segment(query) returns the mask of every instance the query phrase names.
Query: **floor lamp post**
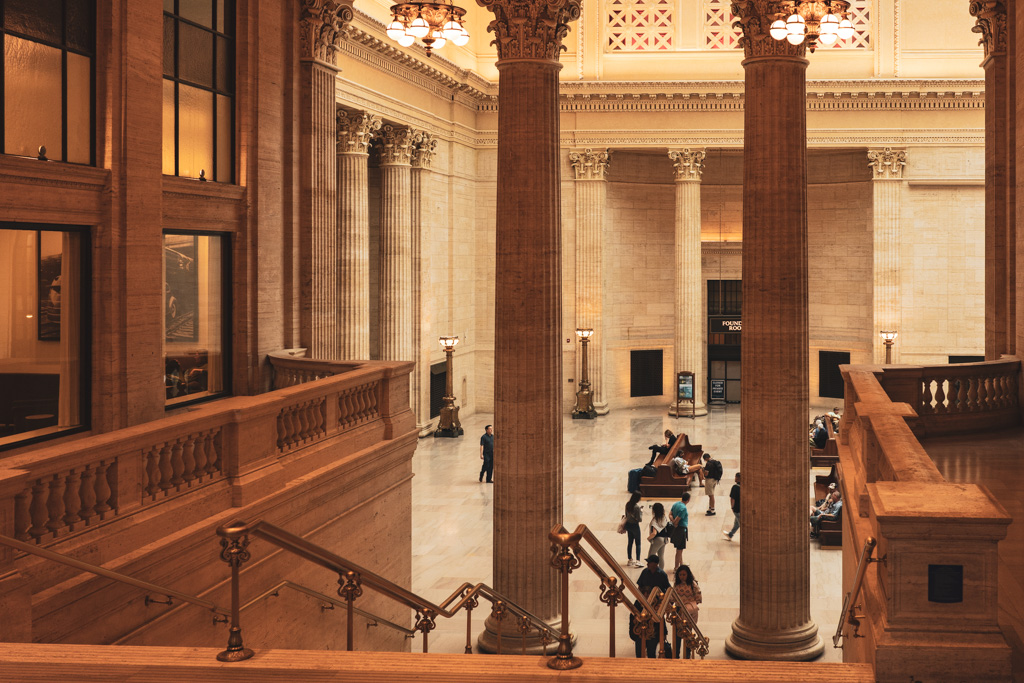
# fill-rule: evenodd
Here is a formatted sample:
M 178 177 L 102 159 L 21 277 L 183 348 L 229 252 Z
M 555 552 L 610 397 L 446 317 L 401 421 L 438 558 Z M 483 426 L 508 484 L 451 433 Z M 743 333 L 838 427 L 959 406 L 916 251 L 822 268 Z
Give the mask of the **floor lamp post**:
M 894 342 L 898 335 L 898 331 L 880 331 L 880 336 L 882 339 L 885 346 L 885 364 L 887 365 L 891 364 L 892 348 Z
M 576 397 L 576 404 L 572 412 L 572 419 L 594 419 L 597 414 L 593 404 L 593 397 L 588 376 L 588 367 L 587 348 L 590 338 L 594 332 L 592 328 L 577 328 L 576 333 L 582 344 L 582 364 L 581 377 Z
M 439 341 L 446 355 L 446 389 L 441 409 L 438 427 L 434 433 L 434 437 L 446 437 L 455 438 L 463 435 L 464 431 L 458 418 L 458 408 L 455 404 L 455 398 L 453 388 L 453 352 L 460 339 L 456 336 L 441 336 Z

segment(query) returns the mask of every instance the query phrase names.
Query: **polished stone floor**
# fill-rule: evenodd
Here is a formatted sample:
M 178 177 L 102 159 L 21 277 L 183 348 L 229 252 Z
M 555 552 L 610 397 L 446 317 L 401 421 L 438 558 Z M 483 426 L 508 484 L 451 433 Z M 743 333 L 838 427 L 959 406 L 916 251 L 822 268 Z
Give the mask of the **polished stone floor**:
M 739 466 L 739 405 L 713 407 L 709 415 L 695 420 L 670 418 L 662 408 L 619 410 L 592 421 L 564 419 L 564 524 L 569 530 L 584 522 L 619 560 L 625 565 L 625 537 L 614 531 L 627 498 L 626 471 L 647 461 L 650 444 L 661 443 L 664 429 L 687 433 L 691 440 L 722 461 L 728 483 Z M 421 439 L 414 458 L 413 503 L 413 591 L 438 603 L 449 596 L 463 581 L 491 583 L 492 487 L 477 481 L 480 466 L 479 437 L 493 416 L 481 413 L 464 420 L 465 436 L 458 439 Z M 732 543 L 722 536 L 723 526 L 731 527 L 727 486 L 723 484 L 717 497 L 718 516 L 704 516 L 708 501 L 702 488 L 693 486 L 690 507 L 690 542 L 683 559 L 691 567 L 704 593 L 698 624 L 710 641 L 710 658 L 725 658 L 724 641 L 739 610 L 739 534 Z M 573 573 L 570 584 L 570 613 L 580 656 L 607 656 L 609 648 L 609 609 L 598 600 L 600 582 L 585 568 Z M 823 550 L 811 543 L 811 584 L 812 616 L 827 647 L 821 661 L 841 661 L 841 652 L 830 645 L 841 607 L 841 550 Z M 461 615 L 454 620 L 440 619 L 430 638 L 430 652 L 463 652 L 466 639 L 466 619 Z M 627 635 L 627 612 L 617 607 L 616 655 L 633 657 L 633 645 Z M 474 643 L 487 609 L 479 609 L 473 618 Z M 812 407 L 811 415 L 823 414 L 828 407 Z M 634 581 L 641 570 L 628 569 Z M 644 499 L 645 506 L 657 499 Z M 412 649 L 420 650 L 418 639 Z

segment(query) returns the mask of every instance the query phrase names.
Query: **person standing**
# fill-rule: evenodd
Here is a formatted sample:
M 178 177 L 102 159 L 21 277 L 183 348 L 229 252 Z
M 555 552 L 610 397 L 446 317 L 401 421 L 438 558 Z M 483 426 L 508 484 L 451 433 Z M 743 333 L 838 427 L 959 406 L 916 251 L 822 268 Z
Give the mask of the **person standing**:
M 677 595 L 696 626 L 699 615 L 699 606 L 702 602 L 702 596 L 700 586 L 692 574 L 688 565 L 680 565 L 675 569 L 674 585 Z M 690 649 L 685 647 L 685 653 L 681 647 L 681 638 L 677 636 L 674 640 L 676 658 L 690 658 Z
M 641 552 L 640 533 L 640 523 L 642 519 L 642 509 L 639 503 L 641 497 L 641 493 L 633 493 L 625 507 L 625 529 L 627 536 L 627 551 L 628 559 L 626 565 L 628 567 L 641 567 L 642 565 L 639 560 Z M 636 549 L 636 559 L 634 562 L 632 553 L 634 544 Z
M 704 463 L 703 468 L 705 476 L 704 482 L 705 490 L 709 500 L 709 507 L 705 514 L 712 517 L 716 514 L 715 507 L 715 494 L 716 488 L 723 475 L 723 467 L 720 461 L 713 458 L 710 453 L 704 453 L 703 457 Z
M 688 539 L 688 510 L 686 506 L 691 497 L 689 491 L 684 491 L 679 502 L 674 503 L 670 511 L 670 520 L 673 526 L 673 530 L 671 534 L 671 541 L 676 550 L 675 555 L 675 567 L 682 565 L 682 554 Z
M 664 560 L 665 548 L 669 540 L 669 536 L 670 530 L 668 518 L 665 512 L 664 507 L 660 502 L 655 502 L 652 507 L 652 512 L 653 518 L 649 526 L 649 531 L 647 539 L 650 543 L 648 556 L 652 556 L 657 555 L 659 559 L 659 566 L 663 571 L 665 567 Z
M 735 482 L 730 492 L 730 502 L 734 517 L 734 523 L 731 531 L 727 532 L 723 531 L 724 534 L 730 542 L 740 526 L 740 472 L 736 472 L 734 480 Z
M 493 483 L 493 471 L 494 439 L 492 425 L 486 425 L 485 431 L 480 440 L 480 456 L 483 462 L 479 477 L 479 481 L 483 482 L 485 473 L 487 483 Z

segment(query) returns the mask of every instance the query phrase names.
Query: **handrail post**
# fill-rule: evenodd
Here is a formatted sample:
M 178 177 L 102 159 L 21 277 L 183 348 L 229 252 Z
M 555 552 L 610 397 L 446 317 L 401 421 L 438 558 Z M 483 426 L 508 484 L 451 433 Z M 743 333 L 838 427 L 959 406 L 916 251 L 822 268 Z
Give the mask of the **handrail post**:
M 581 659 L 573 656 L 571 636 L 569 630 L 569 607 L 568 603 L 569 593 L 569 575 L 575 569 L 581 567 L 582 561 L 572 550 L 577 547 L 581 536 L 579 533 L 570 534 L 562 529 L 550 532 L 549 537 L 552 542 L 552 554 L 551 565 L 561 572 L 562 580 L 561 603 L 562 621 L 558 647 L 556 655 L 548 660 L 548 667 L 557 670 L 568 670 L 579 668 L 583 663 Z
M 359 575 L 354 571 L 349 570 L 339 576 L 339 587 L 338 592 L 339 596 L 345 599 L 347 604 L 347 651 L 353 651 L 354 629 L 354 600 L 362 595 L 362 590 Z
M 527 640 L 527 636 L 533 627 L 528 616 L 523 615 L 519 619 L 518 629 L 522 635 L 522 645 L 521 654 L 525 656 L 526 654 Z
M 239 621 L 240 605 L 239 577 L 241 564 L 252 557 L 247 549 L 249 542 L 248 536 L 243 534 L 239 536 L 226 536 L 221 539 L 222 548 L 220 556 L 223 561 L 227 562 L 231 569 L 231 624 L 227 649 L 217 655 L 217 660 L 224 662 L 234 662 L 246 660 L 254 655 L 254 651 L 244 647 Z
M 602 581 L 600 601 L 608 605 L 610 618 L 609 627 L 609 658 L 615 658 L 615 608 L 618 603 L 623 601 L 623 593 L 616 577 L 612 576 L 605 576 Z
M 843 633 L 844 627 L 847 622 L 855 626 L 852 637 L 858 637 L 859 620 L 854 614 L 857 606 L 854 604 L 859 596 L 867 567 L 873 560 L 872 555 L 877 542 L 875 538 L 869 536 L 866 540 L 861 552 L 854 582 L 851 592 L 845 596 L 841 616 L 832 640 L 834 648 L 841 648 L 842 646 L 839 641 L 845 637 Z
M 466 598 L 465 607 L 467 614 L 467 632 L 466 639 L 465 654 L 472 654 L 472 610 L 476 608 L 479 602 L 477 597 L 473 594 Z M 468 594 L 471 589 L 467 589 L 466 593 Z
M 504 601 L 499 599 L 493 602 L 491 615 L 497 623 L 498 627 L 496 630 L 496 646 L 497 654 L 502 654 L 502 640 L 503 622 L 507 614 L 507 607 Z
M 428 638 L 429 632 L 435 628 L 436 624 L 436 619 L 437 613 L 431 609 L 425 608 L 417 612 L 417 617 L 414 628 L 423 634 L 423 653 L 428 653 Z

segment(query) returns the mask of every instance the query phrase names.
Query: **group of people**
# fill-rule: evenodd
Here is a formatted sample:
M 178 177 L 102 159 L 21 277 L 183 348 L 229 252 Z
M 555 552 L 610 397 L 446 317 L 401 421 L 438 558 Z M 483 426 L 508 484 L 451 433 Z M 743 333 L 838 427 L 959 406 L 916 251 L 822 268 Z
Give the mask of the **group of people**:
M 817 501 L 811 506 L 809 520 L 811 528 L 810 538 L 818 538 L 822 522 L 827 521 L 834 521 L 838 519 L 841 513 L 842 505 L 841 493 L 836 487 L 836 483 L 830 483 L 827 495 L 824 498 Z
M 821 449 L 825 447 L 829 438 L 827 429 L 825 425 L 825 420 L 831 421 L 835 435 L 839 433 L 840 421 L 839 407 L 833 407 L 833 409 L 825 415 L 820 416 L 814 419 L 809 430 L 809 445 L 814 448 Z

